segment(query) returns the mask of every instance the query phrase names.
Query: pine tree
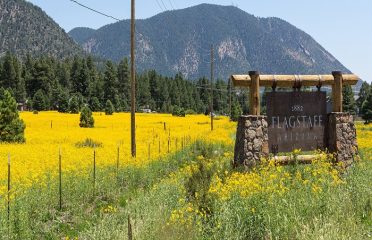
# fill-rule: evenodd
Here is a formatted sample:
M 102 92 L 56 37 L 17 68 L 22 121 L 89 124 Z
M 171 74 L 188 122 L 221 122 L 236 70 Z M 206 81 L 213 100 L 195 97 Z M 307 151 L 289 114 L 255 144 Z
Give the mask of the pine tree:
M 128 65 L 128 60 L 127 58 L 123 58 L 125 59 L 123 60 L 119 63 L 117 71 L 118 81 L 118 92 L 119 96 L 123 103 L 122 105 L 128 105 L 130 101 L 130 73 Z
M 69 110 L 69 99 L 68 95 L 66 91 L 62 91 L 59 96 L 58 99 L 58 112 L 65 113 L 67 113 Z
M 104 87 L 103 85 L 104 91 L 104 97 L 106 101 L 109 100 L 113 103 L 115 99 L 115 95 L 118 95 L 118 84 L 115 67 L 111 61 L 107 61 L 104 76 Z
M 115 110 L 113 105 L 111 101 L 109 100 L 106 101 L 105 110 L 105 114 L 107 115 L 111 115 L 113 114 Z
M 79 99 L 75 96 L 74 96 L 70 99 L 69 104 L 69 111 L 70 113 L 75 114 L 79 113 L 80 106 L 78 100 Z
M 25 126 L 24 122 L 19 117 L 17 109 L 17 104 L 15 100 L 8 91 L 4 90 L 5 89 L 0 89 L 0 142 L 17 142 L 21 143 L 25 142 L 24 134 Z
M 17 76 L 16 70 L 14 66 L 14 62 L 13 57 L 9 52 L 7 52 L 4 58 L 3 68 L 2 73 L 0 80 L 1 86 L 5 88 L 5 89 L 9 89 L 9 88 L 14 90 L 16 86 L 17 78 L 16 80 Z
M 101 111 L 102 107 L 101 108 L 101 104 L 98 98 L 96 97 L 92 97 L 90 103 L 91 108 L 93 112 L 96 112 Z
M 357 100 L 357 105 L 359 112 L 358 110 L 359 115 L 363 116 L 362 109 L 363 104 L 367 98 L 370 91 L 370 86 L 367 82 L 363 82 L 359 93 L 358 96 L 359 96 Z
M 40 88 L 35 94 L 32 101 L 33 103 L 32 107 L 33 107 L 34 110 L 40 111 L 47 110 L 47 105 L 45 96 L 42 90 Z
M 238 101 L 235 100 L 234 102 L 233 100 L 231 114 L 230 119 L 233 121 L 238 121 L 238 120 L 242 113 L 241 107 Z
M 363 114 L 362 117 L 365 121 L 366 125 L 367 124 L 371 122 L 372 122 L 372 91 L 370 91 L 368 95 L 366 100 L 364 102 L 362 106 L 362 110 Z
M 93 128 L 94 126 L 94 119 L 91 111 L 88 106 L 84 106 L 82 110 L 80 116 L 80 121 L 79 126 L 83 128 Z
M 349 114 L 355 115 L 356 113 L 356 103 L 354 98 L 354 94 L 352 89 L 350 85 L 347 85 L 343 87 L 343 111 L 346 112 L 351 113 Z

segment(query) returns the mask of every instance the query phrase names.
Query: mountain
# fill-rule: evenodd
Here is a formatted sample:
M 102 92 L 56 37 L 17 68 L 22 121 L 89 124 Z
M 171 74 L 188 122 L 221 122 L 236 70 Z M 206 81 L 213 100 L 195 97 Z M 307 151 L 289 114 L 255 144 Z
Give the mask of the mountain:
M 30 3 L 23 0 L 0 0 L 0 57 L 7 51 L 11 51 L 19 56 L 25 56 L 26 54 L 30 54 L 34 56 L 48 55 L 60 58 L 84 53 L 81 47 L 72 40 L 67 33 L 44 12 L 38 7 Z
M 259 18 L 245 12 L 236 7 L 205 4 L 179 10 L 167 11 L 150 18 L 136 21 L 136 46 L 137 66 L 138 70 L 155 69 L 164 74 L 172 74 L 180 72 L 187 78 L 196 78 L 202 76 L 210 76 L 210 47 L 213 43 L 215 47 L 215 62 L 216 76 L 225 79 L 233 73 L 246 73 L 250 70 L 258 70 L 264 73 L 288 74 L 329 73 L 334 70 L 348 71 L 339 61 L 328 52 L 309 35 L 285 21 L 278 18 Z M 82 28 L 73 29 L 70 34 L 86 51 L 117 62 L 130 54 L 130 20 L 124 20 L 113 24 L 107 25 L 97 30 Z

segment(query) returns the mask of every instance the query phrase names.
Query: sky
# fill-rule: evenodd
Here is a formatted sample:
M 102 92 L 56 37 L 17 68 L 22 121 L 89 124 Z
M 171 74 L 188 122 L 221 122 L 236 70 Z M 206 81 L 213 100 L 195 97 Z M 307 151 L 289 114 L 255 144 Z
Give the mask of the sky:
M 342 63 L 354 73 L 358 75 L 367 82 L 372 82 L 372 0 L 366 0 L 219 0 L 215 1 L 199 0 L 136 0 L 136 18 L 145 19 L 167 10 L 180 9 L 204 3 L 224 5 L 234 5 L 247 12 L 259 17 L 278 17 L 285 20 L 309 34 Z M 115 20 L 105 17 L 81 7 L 70 0 L 27 0 L 41 8 L 68 32 L 75 27 L 88 27 L 96 29 L 110 23 L 116 22 Z M 130 19 L 130 0 L 123 1 L 113 0 L 77 0 L 81 3 L 119 19 Z

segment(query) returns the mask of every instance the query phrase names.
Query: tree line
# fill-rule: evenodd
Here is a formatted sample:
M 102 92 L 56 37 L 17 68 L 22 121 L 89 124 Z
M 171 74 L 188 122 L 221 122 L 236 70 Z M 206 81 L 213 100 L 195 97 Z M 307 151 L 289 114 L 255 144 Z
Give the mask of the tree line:
M 21 60 L 9 52 L 0 61 L 0 86 L 9 91 L 18 103 L 25 104 L 27 108 L 39 111 L 48 110 L 55 110 L 62 112 L 79 113 L 86 105 L 91 111 L 120 112 L 130 110 L 130 79 L 129 60 L 125 58 L 117 64 L 110 61 L 102 61 L 91 56 L 83 57 L 78 56 L 61 60 L 52 57 L 44 56 L 36 58 L 28 55 Z M 150 109 L 154 111 L 179 115 L 194 113 L 209 113 L 211 96 L 211 81 L 205 77 L 194 80 L 188 80 L 183 78 L 182 74 L 177 74 L 173 77 L 163 76 L 154 70 L 149 70 L 141 73 L 136 73 L 136 109 Z M 215 113 L 219 114 L 230 115 L 233 120 L 237 120 L 238 116 L 249 112 L 248 91 L 243 89 L 235 91 L 230 89 L 229 83 L 219 78 L 213 84 L 213 108 Z M 345 86 L 343 90 L 343 101 L 344 111 L 361 116 L 371 122 L 372 100 L 368 100 L 372 95 L 369 84 L 364 82 L 359 93 L 359 98 L 355 101 L 353 92 L 350 86 Z M 265 90 L 262 101 L 263 114 L 265 109 Z
M 22 60 L 9 53 L 0 60 L 0 86 L 10 91 L 18 103 L 24 104 L 30 109 L 39 111 L 46 110 L 56 110 L 62 112 L 68 112 L 77 113 L 86 105 L 93 111 L 104 111 L 109 105 L 115 112 L 130 111 L 130 80 L 129 61 L 125 58 L 117 64 L 110 61 L 98 61 L 91 56 L 85 57 L 77 56 L 63 60 L 45 56 L 35 58 L 29 55 Z M 180 73 L 172 77 L 163 76 L 154 70 L 151 70 L 136 74 L 136 109 L 150 109 L 154 111 L 168 113 L 181 109 L 187 112 L 208 113 L 211 95 L 210 90 L 210 80 L 204 77 L 193 81 L 184 79 Z M 214 104 L 213 108 L 216 113 L 223 114 L 230 114 L 229 97 L 229 85 L 224 81 L 220 79 L 213 83 L 214 90 L 213 99 Z M 247 94 L 232 94 L 233 110 L 241 112 L 240 108 L 247 109 Z

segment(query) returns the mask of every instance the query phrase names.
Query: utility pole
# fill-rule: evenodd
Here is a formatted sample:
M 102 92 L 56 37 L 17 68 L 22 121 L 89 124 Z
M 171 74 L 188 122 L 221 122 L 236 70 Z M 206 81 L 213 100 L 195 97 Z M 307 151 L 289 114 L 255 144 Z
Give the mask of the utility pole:
M 131 151 L 132 157 L 136 157 L 136 128 L 135 115 L 136 107 L 135 78 L 135 0 L 131 0 Z
M 211 48 L 211 92 L 210 109 L 211 125 L 211 131 L 213 131 L 213 79 L 214 75 L 213 77 L 214 69 L 214 48 L 212 43 Z
M 229 78 L 229 86 L 228 84 L 229 90 L 229 114 L 231 118 L 232 108 L 232 100 L 231 96 L 232 88 L 231 78 Z

